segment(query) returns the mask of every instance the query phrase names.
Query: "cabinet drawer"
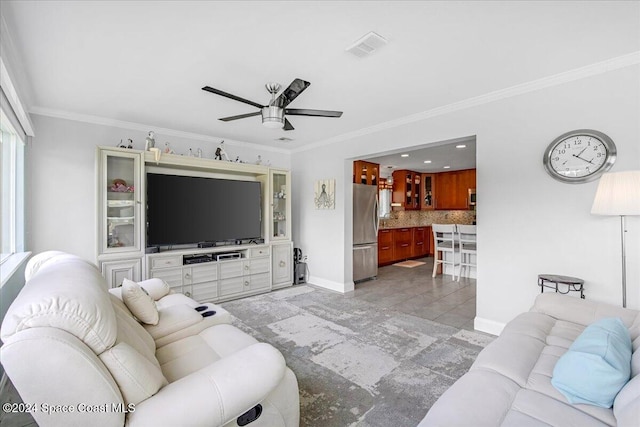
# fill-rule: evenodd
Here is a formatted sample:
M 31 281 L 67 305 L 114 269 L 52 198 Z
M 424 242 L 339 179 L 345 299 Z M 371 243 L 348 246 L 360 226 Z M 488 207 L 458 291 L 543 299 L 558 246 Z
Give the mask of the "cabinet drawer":
M 263 274 L 258 274 L 250 276 L 250 288 L 252 291 L 255 290 L 270 289 L 270 276 L 267 272 Z
M 224 296 L 236 294 L 248 291 L 250 290 L 250 281 L 249 277 L 244 278 L 242 277 L 234 277 L 232 278 L 226 278 L 219 281 L 219 292 L 220 296 Z
M 224 261 L 220 262 L 220 278 L 226 278 L 242 276 L 244 271 L 243 264 L 247 261 L 236 260 L 232 261 Z
M 191 282 L 194 284 L 216 280 L 217 280 L 218 276 L 218 266 L 215 262 L 203 265 L 191 267 Z
M 166 269 L 151 271 L 151 278 L 158 278 L 164 280 L 171 287 L 182 287 L 182 268 L 172 268 L 170 269 Z
M 257 259 L 252 259 L 248 261 L 249 269 L 248 267 L 249 274 L 265 273 L 269 273 L 270 262 L 270 258 L 261 258 Z M 245 267 L 245 272 L 247 270 Z
M 182 266 L 183 261 L 181 256 L 173 256 L 171 257 L 160 257 L 151 259 L 151 270 L 155 269 L 173 267 Z
M 253 258 L 257 257 L 268 256 L 270 253 L 269 247 L 261 247 L 259 248 L 251 248 L 249 252 L 249 258 Z
M 192 286 L 192 298 L 199 302 L 204 302 L 211 301 L 217 299 L 218 293 L 218 281 L 212 281 L 208 282 L 194 284 Z

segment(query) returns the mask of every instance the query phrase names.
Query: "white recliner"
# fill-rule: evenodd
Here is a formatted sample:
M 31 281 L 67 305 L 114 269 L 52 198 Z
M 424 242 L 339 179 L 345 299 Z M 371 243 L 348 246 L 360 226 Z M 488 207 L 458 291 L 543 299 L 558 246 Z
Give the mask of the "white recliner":
M 159 320 L 156 325 L 141 325 L 117 294 L 107 292 L 107 285 L 94 265 L 70 254 L 48 252 L 34 257 L 27 266 L 27 283 L 7 312 L 0 333 L 3 343 L 0 353 L 2 365 L 25 403 L 36 407 L 32 414 L 39 426 L 243 426 L 299 426 L 299 397 L 296 377 L 286 365 L 281 353 L 269 344 L 261 343 L 228 323 L 230 315 L 215 305 L 218 314 L 205 318 L 193 307 L 201 305 L 181 294 L 167 294 L 162 285 L 147 284 L 158 308 Z

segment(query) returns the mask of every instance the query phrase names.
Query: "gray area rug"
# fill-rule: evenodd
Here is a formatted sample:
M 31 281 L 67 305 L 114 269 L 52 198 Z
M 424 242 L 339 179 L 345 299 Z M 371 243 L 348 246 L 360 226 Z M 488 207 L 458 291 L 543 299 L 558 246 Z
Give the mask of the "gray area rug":
M 282 352 L 289 366 L 296 374 L 300 390 L 301 426 L 343 427 L 347 426 L 396 427 L 417 425 L 440 395 L 468 370 L 478 354 L 494 337 L 445 325 L 390 309 L 384 308 L 359 299 L 302 285 L 222 304 L 232 315 L 234 324 L 260 341 L 272 344 Z

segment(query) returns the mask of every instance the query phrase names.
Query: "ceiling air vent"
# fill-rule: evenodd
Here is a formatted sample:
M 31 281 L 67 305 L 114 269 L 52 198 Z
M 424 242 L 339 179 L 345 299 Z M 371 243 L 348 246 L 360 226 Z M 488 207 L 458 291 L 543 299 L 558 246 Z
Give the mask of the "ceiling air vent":
M 354 43 L 345 50 L 359 57 L 365 57 L 369 55 L 387 43 L 387 40 L 382 37 L 374 32 L 369 32 Z

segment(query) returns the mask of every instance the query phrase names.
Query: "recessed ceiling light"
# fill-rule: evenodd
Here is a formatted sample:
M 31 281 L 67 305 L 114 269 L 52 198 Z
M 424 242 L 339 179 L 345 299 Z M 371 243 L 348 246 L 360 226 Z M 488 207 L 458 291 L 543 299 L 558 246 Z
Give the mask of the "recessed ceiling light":
M 430 160 L 426 160 L 422 163 L 429 164 L 433 162 Z
M 401 154 L 401 157 L 405 158 L 410 156 L 408 155 L 410 154 Z
M 442 167 L 445 169 L 449 169 L 451 167 L 447 165 L 447 166 Z
M 464 144 L 459 144 L 461 145 L 456 145 L 456 148 L 466 148 L 466 145 Z

